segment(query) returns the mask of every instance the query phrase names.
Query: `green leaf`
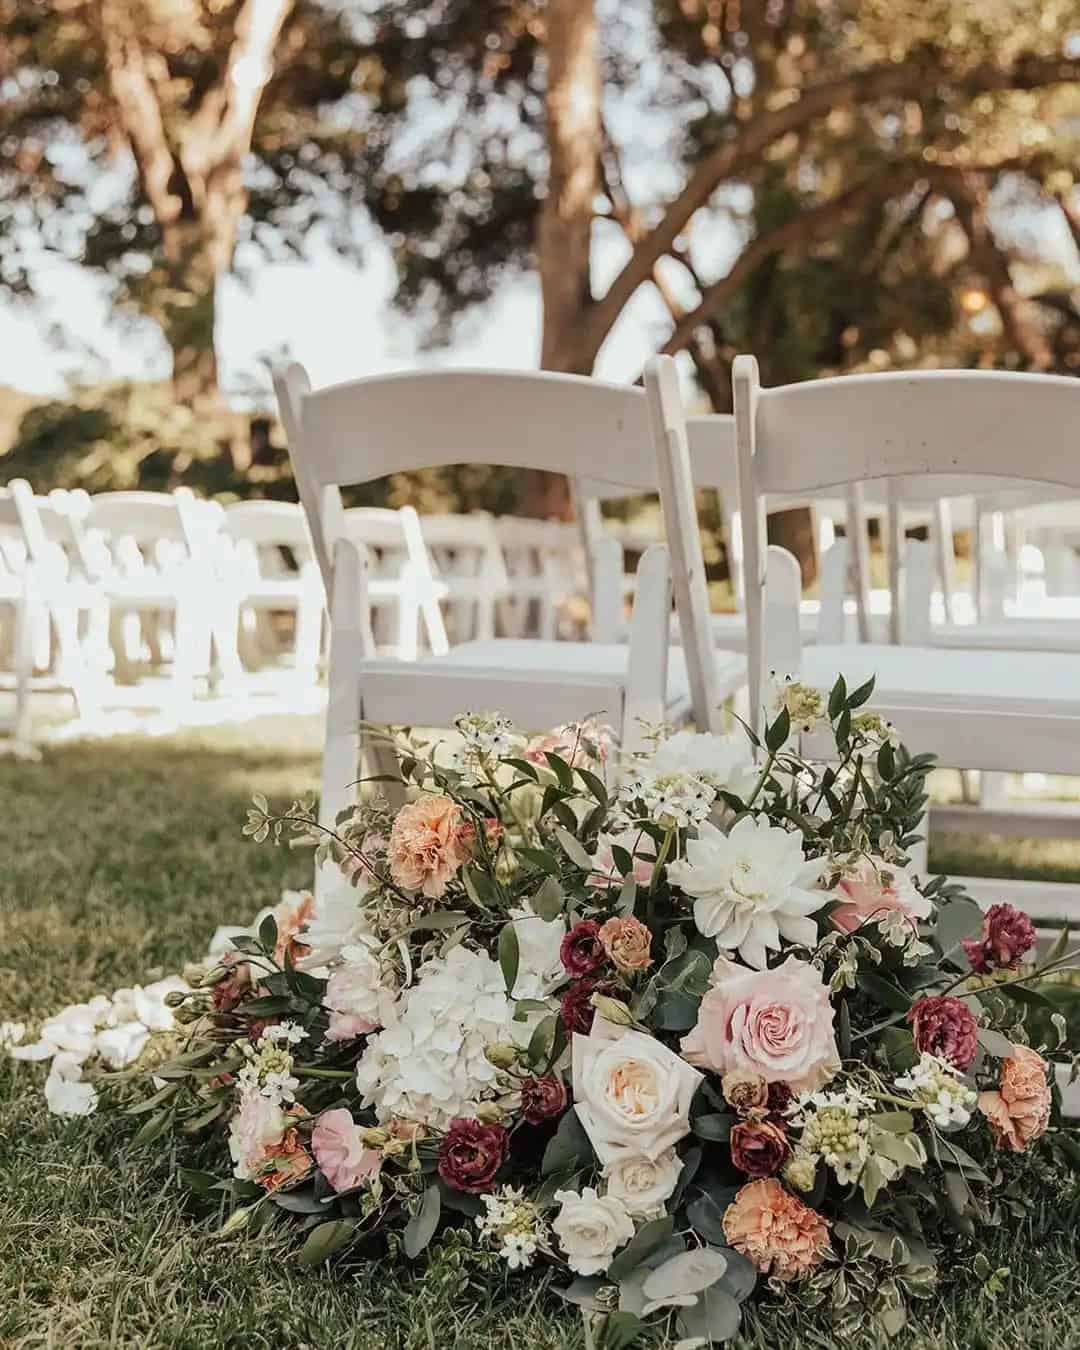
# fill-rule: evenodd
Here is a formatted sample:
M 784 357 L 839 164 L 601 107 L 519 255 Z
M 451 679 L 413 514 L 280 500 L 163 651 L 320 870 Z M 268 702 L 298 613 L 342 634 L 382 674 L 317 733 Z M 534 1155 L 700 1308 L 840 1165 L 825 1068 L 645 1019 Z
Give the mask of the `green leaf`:
M 579 1276 L 565 1289 L 556 1288 L 554 1292 L 565 1301 L 588 1311 L 599 1311 L 601 1306 L 596 1297 L 597 1293 L 609 1281 L 597 1276 L 583 1277 Z
M 562 887 L 555 877 L 547 875 L 530 901 L 533 912 L 540 918 L 547 922 L 552 922 L 562 914 L 565 907 L 566 898 Z
M 534 783 L 539 781 L 539 776 L 536 767 L 528 761 L 523 759 L 511 757 L 507 757 L 499 761 L 512 767 Z
M 741 1324 L 741 1309 L 737 1300 L 718 1286 L 713 1286 L 700 1295 L 698 1301 L 693 1307 L 680 1310 L 676 1321 L 680 1336 L 684 1339 L 702 1338 L 713 1344 L 719 1344 L 732 1339 L 737 1335 Z
M 299 1253 L 299 1263 L 305 1267 L 311 1267 L 321 1264 L 349 1243 L 356 1227 L 355 1221 L 350 1219 L 337 1219 L 319 1225 L 312 1230 Z
M 875 686 L 876 677 L 872 676 L 855 690 L 847 697 L 847 706 L 849 710 L 854 710 L 866 703 L 871 696 Z
M 557 1015 L 553 1014 L 542 1019 L 535 1028 L 530 1039 L 527 1055 L 530 1065 L 535 1068 L 546 1063 L 550 1060 L 559 1020 Z
M 616 1311 L 607 1316 L 598 1342 L 599 1350 L 625 1350 L 637 1340 L 644 1327 L 644 1323 L 633 1313 L 626 1311 Z
M 286 1192 L 280 1191 L 271 1194 L 270 1199 L 273 1204 L 287 1212 L 304 1215 L 327 1215 L 333 1201 L 320 1199 L 311 1189 Z
M 573 791 L 573 774 L 567 762 L 558 755 L 552 752 L 544 752 L 548 764 L 555 776 L 560 787 L 567 791 Z
M 658 1305 L 669 1303 L 676 1298 L 700 1293 L 719 1280 L 727 1271 L 726 1255 L 716 1249 L 704 1247 L 674 1256 L 649 1273 L 643 1284 L 643 1292 L 650 1303 Z
M 578 840 L 564 827 L 558 826 L 554 832 L 564 852 L 575 864 L 590 873 L 593 867 L 593 860 Z
M 687 1208 L 687 1218 L 696 1232 L 708 1242 L 720 1245 L 725 1244 L 727 1240 L 722 1221 L 727 1208 L 736 1195 L 736 1188 L 731 1187 L 702 1192 Z
M 205 1194 L 218 1184 L 218 1179 L 214 1174 L 186 1168 L 178 1168 L 178 1177 L 184 1185 L 195 1194 Z
M 239 1010 L 243 1015 L 261 1018 L 274 1016 L 291 1010 L 293 1006 L 292 1001 L 286 996 L 272 996 L 254 999 L 243 1004 Z
M 1061 958 L 1066 952 L 1070 936 L 1070 930 L 1068 925 L 1061 930 L 1048 951 L 1043 964 L 1050 964 Z
M 571 1108 L 561 1117 L 556 1133 L 546 1147 L 541 1166 L 541 1174 L 547 1176 L 555 1172 L 571 1171 L 592 1161 L 594 1156 L 592 1146 L 575 1110 Z
M 429 1244 L 437 1227 L 441 1211 L 441 1200 L 439 1186 L 431 1185 L 425 1192 L 419 1208 L 411 1217 L 404 1231 L 403 1246 L 406 1255 L 411 1259 L 415 1259 Z
M 829 696 L 828 705 L 828 716 L 831 721 L 835 721 L 846 705 L 847 689 L 845 680 L 842 674 L 839 674 Z
M 944 955 L 953 955 L 962 950 L 960 945 L 963 939 L 976 936 L 982 931 L 983 913 L 979 906 L 972 900 L 959 896 L 944 903 L 939 910 L 934 936 L 938 946 Z
M 1012 1057 L 1015 1053 L 1015 1045 L 999 1032 L 990 1028 L 978 1029 L 977 1037 L 979 1045 L 990 1055 L 994 1057 L 1004 1059 Z
M 607 1274 L 609 1279 L 616 1282 L 627 1275 L 653 1252 L 671 1237 L 674 1227 L 674 1220 L 669 1214 L 644 1224 L 636 1233 L 633 1239 L 618 1253 L 609 1266 Z
M 278 929 L 274 914 L 269 914 L 262 921 L 258 930 L 259 942 L 267 952 L 273 953 L 276 947 L 278 938 Z
M 141 1146 L 151 1143 L 167 1131 L 173 1120 L 173 1114 L 171 1110 L 163 1110 L 152 1115 L 144 1122 L 131 1141 L 133 1146 Z
M 893 1133 L 902 1134 L 910 1132 L 914 1127 L 914 1118 L 911 1112 L 904 1110 L 877 1113 L 870 1117 L 872 1123 L 882 1129 Z
M 785 706 L 770 726 L 766 729 L 765 738 L 765 744 L 767 749 L 774 754 L 782 748 L 790 736 L 790 714 Z
M 557 858 L 548 850 L 521 845 L 516 847 L 515 851 L 522 858 L 538 869 L 553 877 L 558 877 L 559 873 Z
M 419 918 L 412 923 L 407 931 L 412 932 L 437 931 L 443 931 L 469 922 L 469 916 L 463 911 L 444 910 L 434 912 Z
M 504 924 L 500 933 L 498 945 L 498 957 L 504 980 L 507 994 L 511 996 L 517 978 L 520 961 L 519 943 L 514 923 L 510 921 Z
M 167 1101 L 179 1091 L 180 1085 L 178 1081 L 166 1082 L 166 1085 L 150 1097 L 134 1106 L 127 1108 L 124 1114 L 133 1116 L 143 1114 L 153 1110 Z
M 607 790 L 603 782 L 595 773 L 583 768 L 575 768 L 576 772 L 599 804 L 606 805 L 608 800 Z
M 871 1156 L 865 1161 L 860 1178 L 860 1183 L 863 1199 L 868 1209 L 873 1207 L 874 1202 L 885 1184 L 885 1176 L 880 1164 L 875 1156 Z
M 858 973 L 857 984 L 860 989 L 882 1006 L 898 1012 L 905 1012 L 911 1007 L 912 1001 L 910 995 L 874 972 L 866 971 Z
M 715 1113 L 699 1116 L 691 1122 L 693 1133 L 704 1140 L 720 1142 L 726 1142 L 729 1138 L 731 1130 L 736 1121 L 735 1115 L 726 1113 Z

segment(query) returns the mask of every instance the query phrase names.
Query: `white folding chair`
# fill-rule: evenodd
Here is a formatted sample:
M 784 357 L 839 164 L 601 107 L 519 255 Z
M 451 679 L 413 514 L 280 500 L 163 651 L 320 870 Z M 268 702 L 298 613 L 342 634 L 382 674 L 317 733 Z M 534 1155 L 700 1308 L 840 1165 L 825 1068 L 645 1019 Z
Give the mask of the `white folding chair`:
M 1075 455 L 1075 429 L 1080 419 L 1080 382 L 1062 377 L 979 371 L 929 371 L 850 376 L 770 389 L 760 388 L 755 359 L 741 356 L 734 365 L 735 412 L 747 577 L 748 658 L 752 725 L 761 726 L 766 669 L 766 551 L 761 516 L 763 498 L 770 492 L 810 491 L 874 478 L 933 475 L 1013 477 L 1020 466 L 1026 478 L 1080 490 L 1080 464 Z M 823 644 L 790 653 L 790 669 L 808 684 L 827 690 L 842 672 L 852 688 L 872 675 L 876 678 L 873 708 L 894 723 L 908 746 L 935 751 L 944 766 L 995 771 L 1076 772 L 1080 764 L 1080 695 L 1074 657 L 1062 653 L 1014 651 L 994 655 L 942 648 Z M 825 758 L 830 747 L 810 736 L 806 749 Z M 1000 897 L 1009 883 L 994 882 Z
M 621 478 L 630 488 L 655 491 L 657 474 L 644 392 L 575 376 L 548 373 L 437 371 L 363 379 L 313 392 L 303 368 L 293 363 L 274 376 L 296 476 L 331 603 L 330 684 L 320 817 L 331 820 L 354 800 L 362 722 L 446 727 L 464 709 L 498 708 L 524 727 L 546 727 L 601 712 L 620 729 L 627 750 L 641 743 L 643 722 L 682 721 L 692 714 L 703 729 L 718 726 L 722 697 L 742 684 L 742 659 L 728 653 L 713 658 L 707 635 L 684 635 L 684 647 L 669 652 L 666 636 L 671 605 L 666 552 L 658 548 L 644 562 L 630 645 L 507 639 L 470 642 L 413 664 L 376 659 L 367 615 L 367 573 L 363 554 L 350 534 L 338 491 L 342 486 L 416 468 L 467 462 Z
M 419 516 L 412 506 L 397 509 L 356 507 L 345 511 L 345 521 L 352 538 L 367 550 L 367 592 L 371 626 L 377 647 L 388 647 L 400 660 L 416 660 L 421 651 L 421 633 L 432 655 L 445 655 L 449 646 L 440 603 L 447 591 L 436 579 L 432 561 L 425 544 Z
M 10 716 L 0 721 L 0 729 L 5 732 L 9 749 L 18 756 L 33 755 L 30 698 L 32 667 L 31 623 L 32 605 L 31 568 L 25 564 L 20 567 L 3 544 L 14 540 L 20 532 L 19 515 L 10 491 L 0 487 L 0 616 L 3 642 L 0 651 L 3 666 L 12 676 L 13 709 Z
M 241 630 L 245 641 L 249 664 L 261 665 L 277 656 L 278 642 L 268 616 L 280 612 L 293 614 L 292 663 L 298 674 L 313 680 L 317 674 L 321 652 L 324 608 L 322 586 L 302 506 L 298 503 L 269 500 L 247 500 L 225 506 L 225 525 L 233 544 L 238 587 Z
M 497 608 L 510 594 L 509 577 L 493 518 L 486 512 L 477 511 L 466 514 L 425 514 L 419 517 L 423 540 L 436 577 L 444 589 L 444 604 L 451 618 L 454 640 L 459 642 L 472 639 L 489 640 L 495 637 Z
M 587 573 L 581 535 L 572 523 L 514 516 L 495 517 L 493 525 L 501 550 L 505 569 L 510 579 L 510 589 L 497 605 L 499 627 L 506 636 L 553 639 L 559 634 L 560 618 L 574 619 L 573 610 L 579 597 L 584 598 L 588 588 Z

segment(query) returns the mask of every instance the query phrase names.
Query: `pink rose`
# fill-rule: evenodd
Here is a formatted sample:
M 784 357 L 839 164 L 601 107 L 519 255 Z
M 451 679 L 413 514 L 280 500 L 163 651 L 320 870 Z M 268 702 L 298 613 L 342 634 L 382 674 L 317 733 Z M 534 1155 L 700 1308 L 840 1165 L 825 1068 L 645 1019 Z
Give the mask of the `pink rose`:
M 345 1107 L 322 1112 L 312 1132 L 311 1143 L 316 1162 L 335 1191 L 340 1192 L 351 1190 L 378 1173 L 381 1163 L 381 1154 L 376 1150 L 364 1147 L 361 1141 L 363 1129 L 356 1125 L 350 1112 Z
M 586 885 L 594 889 L 606 889 L 622 885 L 623 877 L 614 859 L 613 847 L 621 848 L 632 857 L 632 877 L 639 887 L 648 887 L 651 883 L 655 865 L 655 845 L 652 839 L 639 830 L 629 830 L 615 835 L 602 834 L 598 837 L 593 859 L 593 870 L 586 879 Z M 649 855 L 645 857 L 636 856 L 635 850 Z
M 931 902 L 918 891 L 910 877 L 903 869 L 878 857 L 862 857 L 841 877 L 836 887 L 836 897 L 844 902 L 830 914 L 830 920 L 840 931 L 851 932 L 865 922 L 893 911 L 900 911 L 915 925 L 917 920 L 929 917 L 932 907 Z
M 696 1027 L 682 1040 L 683 1056 L 690 1062 L 724 1074 L 734 1069 L 759 1074 L 767 1083 L 784 1082 L 797 1091 L 815 1091 L 832 1079 L 841 1067 L 834 1033 L 834 1012 L 819 971 L 807 962 L 791 957 L 773 970 L 752 971 L 721 958 L 713 965 L 713 985 L 701 1001 Z
M 412 891 L 420 891 L 430 899 L 440 899 L 461 866 L 471 855 L 467 824 L 457 803 L 445 795 L 426 795 L 401 808 L 394 820 L 389 843 L 390 872 L 395 883 Z

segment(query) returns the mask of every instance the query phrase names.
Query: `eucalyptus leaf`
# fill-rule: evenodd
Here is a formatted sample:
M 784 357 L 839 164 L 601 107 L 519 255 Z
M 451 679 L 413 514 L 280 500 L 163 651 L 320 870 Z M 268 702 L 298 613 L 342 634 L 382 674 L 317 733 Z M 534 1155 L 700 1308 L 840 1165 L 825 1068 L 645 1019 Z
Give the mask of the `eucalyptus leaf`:
M 631 1240 L 614 1258 L 608 1268 L 608 1277 L 616 1282 L 623 1278 L 639 1265 L 653 1252 L 672 1236 L 674 1224 L 672 1217 L 666 1215 L 643 1224 Z
M 593 860 L 578 839 L 564 827 L 558 826 L 555 830 L 555 834 L 564 852 L 571 861 L 587 872 L 591 872 L 593 868 Z
M 512 995 L 519 971 L 520 955 L 518 938 L 515 926 L 511 920 L 504 924 L 500 933 L 498 945 L 498 956 L 507 994 Z
M 684 1339 L 703 1338 L 712 1344 L 719 1344 L 732 1339 L 737 1335 L 741 1324 L 741 1309 L 738 1301 L 718 1286 L 714 1286 L 701 1294 L 694 1307 L 681 1310 L 676 1320 L 679 1333 Z
M 545 922 L 551 922 L 559 918 L 565 908 L 566 898 L 562 887 L 555 877 L 547 875 L 530 901 L 533 912 Z
M 351 1239 L 356 1226 L 355 1221 L 348 1219 L 339 1219 L 320 1224 L 311 1231 L 299 1253 L 299 1261 L 302 1266 L 311 1267 L 321 1264 L 347 1245 Z
M 429 1244 L 437 1227 L 441 1211 L 441 1200 L 439 1186 L 431 1185 L 425 1192 L 419 1208 L 410 1218 L 403 1235 L 403 1248 L 409 1259 L 415 1259 Z

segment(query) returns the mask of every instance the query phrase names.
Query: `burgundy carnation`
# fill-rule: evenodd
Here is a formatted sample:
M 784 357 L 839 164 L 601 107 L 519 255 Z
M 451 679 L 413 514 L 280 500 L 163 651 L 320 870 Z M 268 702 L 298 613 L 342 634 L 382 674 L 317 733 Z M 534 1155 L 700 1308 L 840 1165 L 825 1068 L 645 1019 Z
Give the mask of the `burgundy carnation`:
M 504 1127 L 498 1124 L 485 1125 L 474 1119 L 459 1118 L 453 1120 L 439 1147 L 438 1156 L 438 1174 L 448 1185 L 458 1190 L 475 1194 L 492 1191 L 496 1175 L 507 1159 L 509 1151 L 509 1136 Z
M 911 1025 L 916 1048 L 921 1052 L 932 1054 L 948 1062 L 961 1071 L 966 1070 L 974 1060 L 977 1052 L 977 1023 L 969 1008 L 959 999 L 949 996 L 934 996 L 920 999 L 909 1010 L 907 1019 Z
M 963 946 L 974 971 L 985 974 L 997 969 L 1014 968 L 1020 960 L 1036 943 L 1035 929 L 1028 915 L 1007 903 L 992 905 L 984 917 L 982 933 L 979 938 L 963 939 Z
M 591 1029 L 596 1012 L 590 1001 L 594 993 L 615 997 L 619 991 L 617 986 L 609 982 L 592 979 L 583 979 L 572 985 L 561 998 L 561 1016 L 568 1035 L 576 1033 L 588 1034 Z
M 521 1084 L 522 1110 L 524 1118 L 529 1124 L 538 1125 L 559 1114 L 565 1109 L 568 1101 L 567 1089 L 562 1079 L 555 1075 L 526 1078 Z
M 775 1175 L 789 1158 L 791 1149 L 784 1129 L 777 1124 L 767 1121 L 745 1121 L 732 1126 L 730 1137 L 730 1146 L 732 1161 L 735 1166 L 752 1178 L 759 1179 Z
M 788 1109 L 794 1100 L 795 1094 L 788 1084 L 784 1082 L 778 1081 L 769 1084 L 766 1108 L 769 1117 L 776 1120 L 783 1119 Z
M 608 956 L 599 938 L 600 924 L 592 920 L 584 920 L 577 923 L 561 941 L 560 957 L 567 974 L 574 978 L 580 978 L 591 974 L 608 962 Z

